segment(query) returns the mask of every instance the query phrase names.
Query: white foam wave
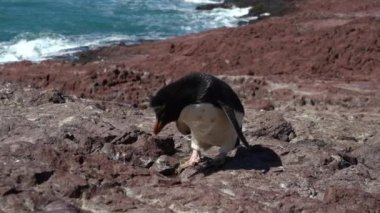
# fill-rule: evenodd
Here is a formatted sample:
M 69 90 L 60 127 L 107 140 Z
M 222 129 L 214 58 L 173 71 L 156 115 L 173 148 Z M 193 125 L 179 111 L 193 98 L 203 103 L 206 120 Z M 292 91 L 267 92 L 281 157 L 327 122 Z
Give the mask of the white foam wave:
M 233 8 L 231 9 L 217 8 L 210 11 L 199 11 L 190 15 L 194 16 L 198 16 L 190 18 L 191 22 L 186 25 L 180 28 L 185 31 L 190 33 L 195 31 L 199 31 L 203 28 L 210 29 L 214 28 L 227 27 L 233 27 L 237 26 L 240 21 L 246 21 L 257 18 L 256 17 L 240 18 L 249 13 L 250 7 L 245 8 Z
M 58 56 L 69 55 L 84 49 L 85 48 L 89 48 L 89 49 L 98 47 L 121 41 L 136 41 L 135 37 L 121 35 L 101 36 L 89 36 L 67 37 L 59 35 L 41 35 L 40 37 L 30 38 L 24 35 L 25 36 L 20 36 L 9 42 L 0 42 L 0 63 L 13 62 L 24 60 L 27 60 L 37 62 Z
M 214 24 L 220 25 L 226 27 L 234 27 L 236 26 L 238 22 L 242 20 L 241 17 L 246 15 L 248 14 L 251 7 L 243 8 L 239 8 L 235 7 L 237 8 L 228 9 L 220 8 L 214 9 L 210 12 L 210 16 L 214 17 Z
M 203 4 L 216 3 L 220 3 L 224 1 L 218 0 L 185 0 L 183 1 L 188 3 Z
M 174 36 L 175 34 L 152 30 L 147 36 L 145 33 L 138 33 L 133 36 L 120 34 L 116 35 L 95 35 L 65 36 L 57 34 L 40 33 L 38 34 L 22 34 L 10 41 L 4 42 L 0 42 L 0 63 L 14 62 L 23 60 L 27 60 L 37 62 L 59 56 L 68 56 L 85 49 L 90 49 L 112 44 L 113 43 L 123 41 L 127 43 L 135 43 L 138 39 L 145 40 L 156 40 Z M 224 27 L 235 27 L 240 21 L 244 20 L 241 17 L 249 13 L 250 8 L 237 8 L 227 9 L 219 8 L 208 11 L 194 11 L 192 6 L 188 8 L 180 6 L 175 10 L 184 9 L 182 15 L 184 23 L 180 28 L 179 34 L 198 32 L 208 29 Z M 222 2 L 220 0 L 182 0 L 188 4 L 213 3 Z M 171 24 L 164 22 L 158 25 L 166 26 Z M 175 30 L 179 27 L 174 24 Z M 147 23 L 158 23 L 153 21 Z M 252 19 L 252 17 L 246 19 L 247 20 Z
M 0 63 L 8 62 L 12 62 L 16 61 L 25 60 L 37 61 L 42 60 L 56 54 L 59 55 L 60 52 L 66 49 L 71 49 L 75 47 L 75 44 L 65 40 L 64 38 L 40 38 L 32 40 L 21 39 L 14 43 L 12 42 L 0 43 L 1 47 L 0 48 Z

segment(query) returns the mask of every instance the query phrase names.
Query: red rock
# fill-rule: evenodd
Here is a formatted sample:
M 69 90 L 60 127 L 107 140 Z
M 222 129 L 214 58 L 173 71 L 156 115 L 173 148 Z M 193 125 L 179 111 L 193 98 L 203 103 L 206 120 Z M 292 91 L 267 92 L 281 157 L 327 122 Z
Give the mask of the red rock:
M 119 45 L 100 49 L 82 54 L 82 60 L 75 62 L 51 60 L 35 64 L 28 62 L 13 63 L 0 66 L 0 211 L 11 212 L 55 211 L 84 212 L 88 211 L 109 212 L 115 211 L 156 212 L 286 212 L 301 211 L 310 212 L 369 211 L 379 209 L 379 130 L 380 78 L 379 46 L 380 22 L 378 16 L 380 5 L 378 0 L 334 0 L 318 1 L 292 1 L 296 6 L 293 13 L 280 17 L 272 17 L 244 27 L 215 30 L 161 41 L 149 42 L 132 46 Z M 183 174 L 166 177 L 149 169 L 157 159 L 169 154 L 170 168 L 187 159 L 190 151 L 188 139 L 181 136 L 173 125 L 168 125 L 160 137 L 150 135 L 154 115 L 149 107 L 149 98 L 157 89 L 191 71 L 205 71 L 218 75 L 235 89 L 247 107 L 243 126 L 248 141 L 257 148 L 252 153 L 244 149 L 233 151 L 229 156 L 225 165 L 214 171 L 199 171 L 194 168 Z M 336 157 L 337 150 L 349 150 L 343 155 Z M 271 109 L 271 105 L 276 106 L 274 110 L 260 112 L 254 109 Z M 278 139 L 287 141 L 291 143 L 281 143 Z M 344 161 L 350 164 L 338 165 Z M 218 150 L 210 150 L 211 155 Z

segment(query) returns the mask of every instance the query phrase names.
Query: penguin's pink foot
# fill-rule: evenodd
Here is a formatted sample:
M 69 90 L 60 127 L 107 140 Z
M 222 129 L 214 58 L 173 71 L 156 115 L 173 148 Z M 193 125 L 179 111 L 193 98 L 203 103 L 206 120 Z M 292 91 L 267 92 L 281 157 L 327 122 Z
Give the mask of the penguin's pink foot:
M 180 166 L 181 169 L 185 169 L 185 168 L 197 165 L 200 161 L 201 160 L 199 151 L 195 150 L 193 150 L 192 154 L 189 160 L 182 164 Z

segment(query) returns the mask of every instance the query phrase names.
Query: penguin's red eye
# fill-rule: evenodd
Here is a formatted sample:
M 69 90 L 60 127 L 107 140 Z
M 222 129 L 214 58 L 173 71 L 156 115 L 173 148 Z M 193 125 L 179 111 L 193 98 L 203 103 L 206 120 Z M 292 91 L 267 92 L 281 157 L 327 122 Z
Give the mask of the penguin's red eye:
M 155 112 L 158 117 L 162 117 L 165 111 L 165 105 L 161 105 L 159 106 L 155 106 L 154 109 Z
M 155 106 L 154 109 L 156 111 L 163 111 L 165 109 L 165 105 L 158 105 L 160 106 Z

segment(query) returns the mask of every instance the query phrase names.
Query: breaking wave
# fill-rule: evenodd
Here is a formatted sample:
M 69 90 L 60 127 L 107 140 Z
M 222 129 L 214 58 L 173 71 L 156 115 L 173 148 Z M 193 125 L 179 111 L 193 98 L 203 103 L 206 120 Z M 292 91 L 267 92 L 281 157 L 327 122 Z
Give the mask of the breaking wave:
M 223 0 L 178 0 L 175 4 L 171 4 L 165 0 L 160 7 L 157 2 L 150 6 L 149 10 L 139 18 L 135 14 L 140 14 L 136 8 L 142 7 L 143 3 L 135 0 L 124 0 L 122 6 L 127 5 L 130 10 L 136 13 L 132 16 L 117 13 L 118 9 L 117 2 L 114 2 L 114 6 L 107 9 L 107 16 L 98 16 L 99 20 L 104 20 L 112 24 L 112 29 L 98 28 L 91 28 L 88 34 L 71 35 L 69 30 L 61 32 L 53 30 L 54 26 L 49 33 L 32 31 L 27 33 L 21 32 L 10 39 L 5 41 L 0 41 L 0 63 L 14 62 L 24 60 L 29 60 L 34 62 L 38 62 L 43 60 L 61 56 L 70 56 L 80 51 L 96 48 L 122 42 L 128 44 L 132 44 L 142 40 L 158 40 L 207 30 L 222 27 L 236 27 L 240 21 L 244 20 L 241 17 L 249 13 L 249 8 L 237 8 L 227 9 L 219 8 L 208 11 L 196 11 L 195 7 L 200 4 L 209 3 L 219 3 Z M 89 26 L 87 22 L 80 23 L 72 22 L 74 24 L 78 24 L 79 30 L 81 26 Z M 154 16 L 148 14 L 152 11 L 158 13 Z M 67 16 L 61 19 L 66 20 Z

